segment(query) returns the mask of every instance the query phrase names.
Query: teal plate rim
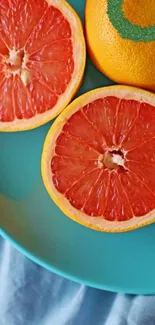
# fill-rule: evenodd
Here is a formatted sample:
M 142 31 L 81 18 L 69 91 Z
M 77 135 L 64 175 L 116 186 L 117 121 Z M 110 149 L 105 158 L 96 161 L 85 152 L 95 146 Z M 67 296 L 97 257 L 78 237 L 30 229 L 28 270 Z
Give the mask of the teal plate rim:
M 121 289 L 116 287 L 117 288 L 109 288 L 108 286 L 104 285 L 103 284 L 103 288 L 99 285 L 95 283 L 89 281 L 85 281 L 71 274 L 64 272 L 61 270 L 53 266 L 35 254 L 32 253 L 28 250 L 22 245 L 17 242 L 13 237 L 14 236 L 9 235 L 8 232 L 1 228 L 0 230 L 0 234 L 4 239 L 9 240 L 9 241 L 16 249 L 22 253 L 28 258 L 39 265 L 54 273 L 71 281 L 91 287 L 95 289 L 105 290 L 107 291 L 116 292 L 121 291 Z M 122 292 L 126 292 L 124 291 L 122 290 Z M 128 293 L 132 293 L 134 292 L 130 292 Z
M 147 295 L 147 296 L 155 294 L 155 290 L 148 292 L 148 290 L 147 289 L 141 290 L 138 288 L 131 289 L 130 287 L 124 287 L 124 288 L 117 286 L 113 286 L 111 287 L 105 284 L 102 285 L 95 282 L 91 282 L 86 280 L 84 280 L 73 275 L 74 274 L 67 273 L 53 266 L 52 265 L 41 258 L 36 254 L 34 254 L 28 250 L 22 245 L 17 242 L 11 235 L 1 227 L 0 231 L 0 235 L 5 239 L 9 241 L 14 247 L 15 248 L 22 253 L 28 258 L 32 261 L 36 263 L 49 271 L 53 272 L 59 276 L 63 277 L 68 280 L 73 281 L 79 284 L 83 284 L 92 288 L 102 290 L 118 293 L 126 294 L 141 295 Z

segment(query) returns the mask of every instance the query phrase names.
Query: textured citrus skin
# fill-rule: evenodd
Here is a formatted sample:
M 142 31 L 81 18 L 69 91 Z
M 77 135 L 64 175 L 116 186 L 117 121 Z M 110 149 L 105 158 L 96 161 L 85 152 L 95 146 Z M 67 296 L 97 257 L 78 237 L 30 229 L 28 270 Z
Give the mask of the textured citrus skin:
M 108 0 L 87 0 L 86 4 L 85 17 L 86 34 L 89 53 L 94 63 L 103 73 L 116 82 L 122 84 L 132 85 L 152 90 L 155 90 L 155 40 L 146 42 L 140 41 L 135 41 L 123 38 L 113 25 L 109 18 L 107 11 L 108 7 Z M 152 0 L 143 0 L 140 2 L 135 4 L 135 0 L 123 0 L 122 11 L 125 18 L 132 24 L 142 27 L 149 27 L 155 25 L 155 17 L 153 13 L 155 9 L 154 4 Z
M 105 219 L 98 217 L 91 217 L 73 207 L 68 201 L 63 194 L 60 193 L 56 188 L 53 183 L 51 171 L 51 159 L 55 152 L 55 144 L 57 138 L 61 132 L 64 125 L 67 122 L 68 118 L 80 108 L 98 98 L 106 96 L 116 96 L 119 98 L 134 99 L 139 101 L 143 101 L 152 105 L 155 106 L 155 96 L 153 93 L 132 87 L 115 85 L 115 86 L 106 87 L 93 90 L 88 92 L 77 98 L 69 105 L 66 108 L 59 116 L 55 121 L 49 131 L 45 140 L 42 154 L 41 165 L 41 171 L 44 184 L 47 191 L 52 199 L 64 214 L 73 220 L 87 227 L 98 231 L 107 232 L 124 232 L 133 230 L 150 224 L 155 222 L 155 209 L 143 217 L 133 218 L 129 220 L 116 222 L 106 221 Z

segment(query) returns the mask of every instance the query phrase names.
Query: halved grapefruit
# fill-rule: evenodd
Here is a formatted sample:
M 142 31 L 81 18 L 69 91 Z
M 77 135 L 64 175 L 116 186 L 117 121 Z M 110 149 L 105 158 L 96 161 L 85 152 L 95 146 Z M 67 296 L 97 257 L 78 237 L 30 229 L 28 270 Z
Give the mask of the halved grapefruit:
M 0 3 L 0 131 L 17 131 L 31 129 L 43 124 L 55 117 L 69 102 L 78 89 L 82 80 L 85 64 L 85 44 L 81 22 L 78 16 L 65 0 L 1 0 Z
M 81 96 L 71 103 L 61 114 L 54 123 L 49 132 L 45 141 L 42 158 L 42 175 L 45 186 L 49 194 L 62 211 L 69 217 L 78 222 L 86 226 L 100 231 L 115 232 L 127 231 L 152 223 L 155 219 L 155 95 L 139 89 L 125 86 L 112 86 L 91 91 Z

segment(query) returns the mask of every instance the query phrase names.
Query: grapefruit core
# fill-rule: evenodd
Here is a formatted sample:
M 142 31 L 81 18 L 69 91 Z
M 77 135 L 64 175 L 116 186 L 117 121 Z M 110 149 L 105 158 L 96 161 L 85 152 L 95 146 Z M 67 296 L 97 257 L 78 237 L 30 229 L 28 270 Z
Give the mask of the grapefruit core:
M 65 0 L 17 0 L 13 1 L 5 0 L 1 0 L 0 5 L 0 131 L 16 131 L 32 129 L 45 123 L 52 119 L 61 112 L 71 99 L 78 89 L 82 80 L 85 64 L 86 53 L 82 25 L 78 16 Z
M 46 138 L 43 150 L 42 159 L 42 175 L 45 186 L 50 196 L 62 211 L 70 218 L 86 226 L 100 231 L 115 232 L 119 232 L 131 230 L 152 223 L 155 219 L 155 95 L 146 91 L 131 87 L 123 86 L 112 86 L 91 91 L 83 95 L 75 100 L 61 113 L 52 126 Z

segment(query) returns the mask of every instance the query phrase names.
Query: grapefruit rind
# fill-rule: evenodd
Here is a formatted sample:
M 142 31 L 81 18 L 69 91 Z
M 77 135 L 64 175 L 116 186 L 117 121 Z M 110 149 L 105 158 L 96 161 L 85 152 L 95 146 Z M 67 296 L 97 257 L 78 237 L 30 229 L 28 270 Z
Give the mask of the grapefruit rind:
M 64 16 L 70 24 L 72 32 L 73 49 L 74 63 L 75 65 L 73 74 L 71 80 L 63 94 L 59 96 L 59 98 L 56 104 L 52 109 L 45 112 L 39 115 L 39 114 L 29 119 L 21 119 L 23 120 L 16 119 L 12 122 L 0 122 L 0 132 L 14 132 L 19 131 L 30 130 L 40 126 L 48 122 L 54 118 L 66 107 L 78 90 L 82 82 L 83 77 L 85 68 L 86 60 L 86 48 L 84 36 L 82 23 L 78 15 L 72 7 L 64 0 L 46 0 L 49 5 L 52 5 L 61 11 Z
M 155 94 L 133 87 L 114 85 L 116 86 L 112 86 L 101 88 L 96 89 L 88 92 L 76 99 L 64 110 L 54 122 L 49 131 L 47 135 L 44 143 L 42 156 L 41 163 L 41 170 L 43 182 L 47 191 L 52 199 L 64 214 L 73 220 L 89 228 L 100 231 L 107 232 L 124 232 L 133 230 L 150 224 L 155 222 L 155 209 L 144 216 L 140 217 L 133 217 L 132 219 L 124 221 L 113 221 L 113 222 L 106 220 L 102 217 L 91 217 L 73 207 L 65 197 L 64 195 L 57 191 L 52 181 L 52 175 L 50 161 L 51 163 L 51 158 L 54 154 L 55 150 L 55 146 L 56 140 L 66 122 L 72 114 L 79 110 L 82 107 L 101 97 L 108 96 L 115 96 L 118 98 L 129 99 L 133 99 L 150 104 L 155 106 Z

